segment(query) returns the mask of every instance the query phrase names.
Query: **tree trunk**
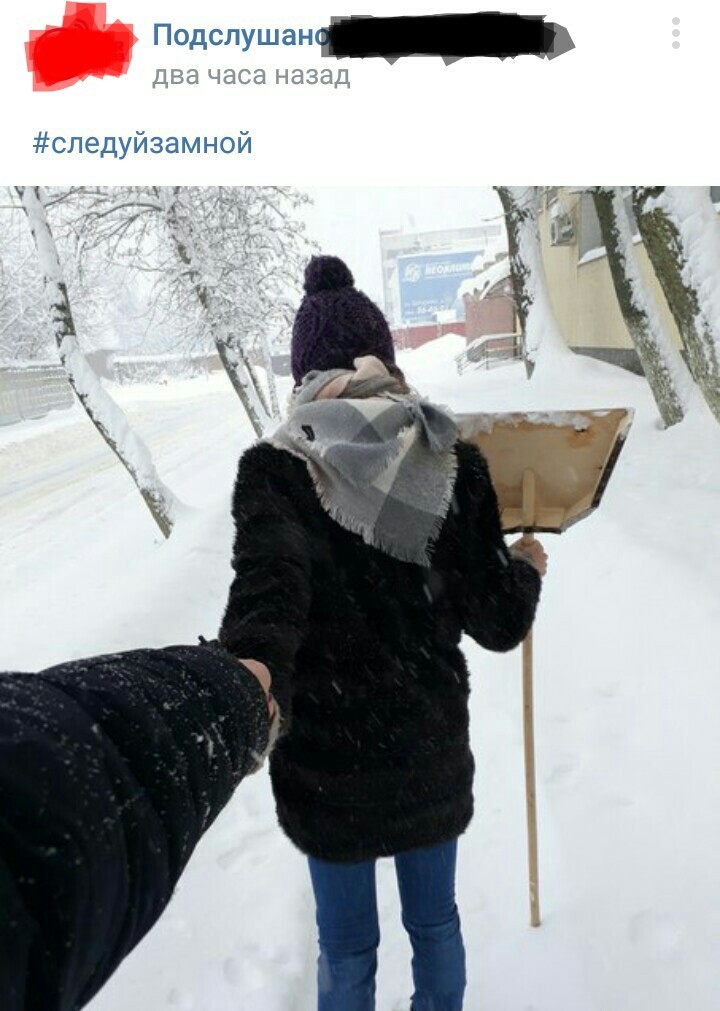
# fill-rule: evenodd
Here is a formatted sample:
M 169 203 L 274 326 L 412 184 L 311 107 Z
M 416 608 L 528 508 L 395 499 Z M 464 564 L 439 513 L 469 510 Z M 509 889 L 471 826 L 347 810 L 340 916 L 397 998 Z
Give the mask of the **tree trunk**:
M 642 276 L 635 252 L 632 234 L 621 191 L 617 188 L 596 187 L 593 191 L 593 195 L 609 266 L 619 306 L 631 340 L 637 351 L 645 374 L 665 425 L 670 426 L 679 422 L 684 416 L 690 389 L 690 382 L 685 365 L 662 324 L 656 303 Z
M 54 334 L 61 362 L 67 374 L 69 382 L 91 421 L 132 478 L 162 533 L 167 538 L 171 533 L 178 503 L 171 492 L 160 480 L 147 447 L 133 431 L 125 415 L 103 387 L 80 349 L 68 294 L 57 249 L 47 217 L 42 190 L 38 187 L 15 187 L 26 215 L 37 251 Z
M 513 195 L 513 187 L 495 187 L 503 207 L 508 240 L 508 247 L 515 309 L 517 314 L 520 331 L 520 351 L 529 377 L 532 373 L 532 364 L 527 355 L 527 327 L 531 300 L 527 288 L 528 270 L 519 253 L 519 230 L 523 217 L 529 212 L 521 210 Z
M 236 393 L 241 401 L 256 435 L 260 438 L 268 426 L 270 420 L 261 395 L 253 381 L 250 364 L 240 341 L 234 339 L 226 324 L 223 312 L 211 287 L 203 276 L 202 270 L 194 254 L 191 229 L 187 209 L 182 206 L 180 187 L 158 189 L 158 194 L 164 210 L 168 231 L 179 261 L 185 267 L 196 296 L 208 320 L 210 331 L 224 368 Z
M 720 241 L 716 235 L 702 236 L 699 232 L 687 241 L 682 232 L 682 218 L 677 212 L 674 189 L 662 187 L 635 187 L 633 191 L 633 203 L 644 244 L 684 344 L 690 370 L 715 418 L 720 422 L 720 331 L 713 308 L 704 311 L 699 292 L 706 281 L 692 267 L 693 256 L 702 257 L 705 266 L 717 274 L 718 262 L 703 249 L 698 248 L 703 241 L 714 241 L 720 250 Z M 706 222 L 710 232 L 720 232 L 716 213 L 709 196 L 702 188 L 691 188 L 699 190 L 699 202 L 707 202 L 713 220 Z M 690 194 L 684 193 L 681 198 L 686 199 Z
M 521 351 L 528 375 L 532 375 L 541 356 L 548 357 L 552 354 L 563 358 L 571 353 L 559 330 L 549 296 L 542 256 L 538 221 L 539 195 L 537 187 L 495 187 L 503 207 L 507 231 L 514 300 L 521 333 Z
M 246 344 L 241 338 L 236 338 L 236 345 L 238 350 L 243 356 L 242 360 L 247 370 L 257 394 L 263 409 L 268 418 L 272 417 L 271 411 L 269 406 L 268 399 L 259 376 L 255 365 L 245 350 Z
M 281 418 L 276 376 L 275 376 L 270 345 L 267 337 L 267 333 L 263 330 L 260 336 L 264 365 L 266 371 L 270 402 L 270 412 L 273 418 L 279 421 Z

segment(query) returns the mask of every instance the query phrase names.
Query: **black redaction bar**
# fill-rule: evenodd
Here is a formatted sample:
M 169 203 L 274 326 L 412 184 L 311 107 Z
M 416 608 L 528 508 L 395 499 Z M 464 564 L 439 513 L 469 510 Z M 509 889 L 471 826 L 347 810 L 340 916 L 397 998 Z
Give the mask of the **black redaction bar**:
M 383 57 L 391 63 L 405 56 L 441 56 L 447 64 L 469 57 L 515 58 L 520 55 L 531 55 L 552 60 L 576 47 L 567 29 L 561 25 L 545 21 L 545 15 L 523 15 L 494 12 L 479 12 L 471 14 L 447 14 L 424 16 L 378 17 L 361 15 L 346 17 L 332 17 L 329 29 L 330 42 L 323 50 L 325 55 L 341 58 Z

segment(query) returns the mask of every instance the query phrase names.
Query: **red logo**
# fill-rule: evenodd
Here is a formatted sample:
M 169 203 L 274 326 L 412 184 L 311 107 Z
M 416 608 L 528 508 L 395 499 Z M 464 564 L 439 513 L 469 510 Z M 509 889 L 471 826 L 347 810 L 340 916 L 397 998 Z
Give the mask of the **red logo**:
M 42 30 L 31 30 L 29 41 L 25 44 L 28 68 L 33 74 L 33 91 L 53 91 L 68 87 L 90 76 L 102 77 L 107 76 L 119 77 L 127 72 L 132 58 L 132 48 L 138 40 L 133 33 L 133 27 L 117 20 L 111 24 L 106 23 L 106 4 L 67 2 L 62 26 L 47 26 Z

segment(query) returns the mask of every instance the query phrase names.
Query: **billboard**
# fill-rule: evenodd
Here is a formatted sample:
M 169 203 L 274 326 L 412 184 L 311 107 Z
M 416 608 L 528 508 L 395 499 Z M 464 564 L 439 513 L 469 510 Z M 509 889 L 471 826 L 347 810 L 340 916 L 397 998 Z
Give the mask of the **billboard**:
M 400 300 L 401 320 L 404 325 L 434 322 L 438 312 L 457 309 L 459 319 L 464 318 L 463 305 L 457 294 L 460 283 L 473 275 L 472 266 L 474 259 L 486 251 L 476 250 L 436 252 L 401 256 L 397 259 L 397 271 Z

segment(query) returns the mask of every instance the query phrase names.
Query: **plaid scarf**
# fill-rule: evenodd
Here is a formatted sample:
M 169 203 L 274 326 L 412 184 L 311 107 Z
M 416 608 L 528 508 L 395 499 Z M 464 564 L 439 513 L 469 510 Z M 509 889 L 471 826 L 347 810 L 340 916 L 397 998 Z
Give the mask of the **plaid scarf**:
M 452 498 L 457 466 L 454 447 L 458 434 L 456 422 L 450 413 L 419 398 L 415 393 L 398 393 L 398 384 L 378 359 L 368 357 L 356 360 L 357 372 L 338 370 L 310 373 L 292 398 L 288 419 L 268 441 L 305 461 L 323 507 L 339 525 L 361 536 L 366 543 L 400 560 L 430 566 L 430 546 L 438 536 Z

